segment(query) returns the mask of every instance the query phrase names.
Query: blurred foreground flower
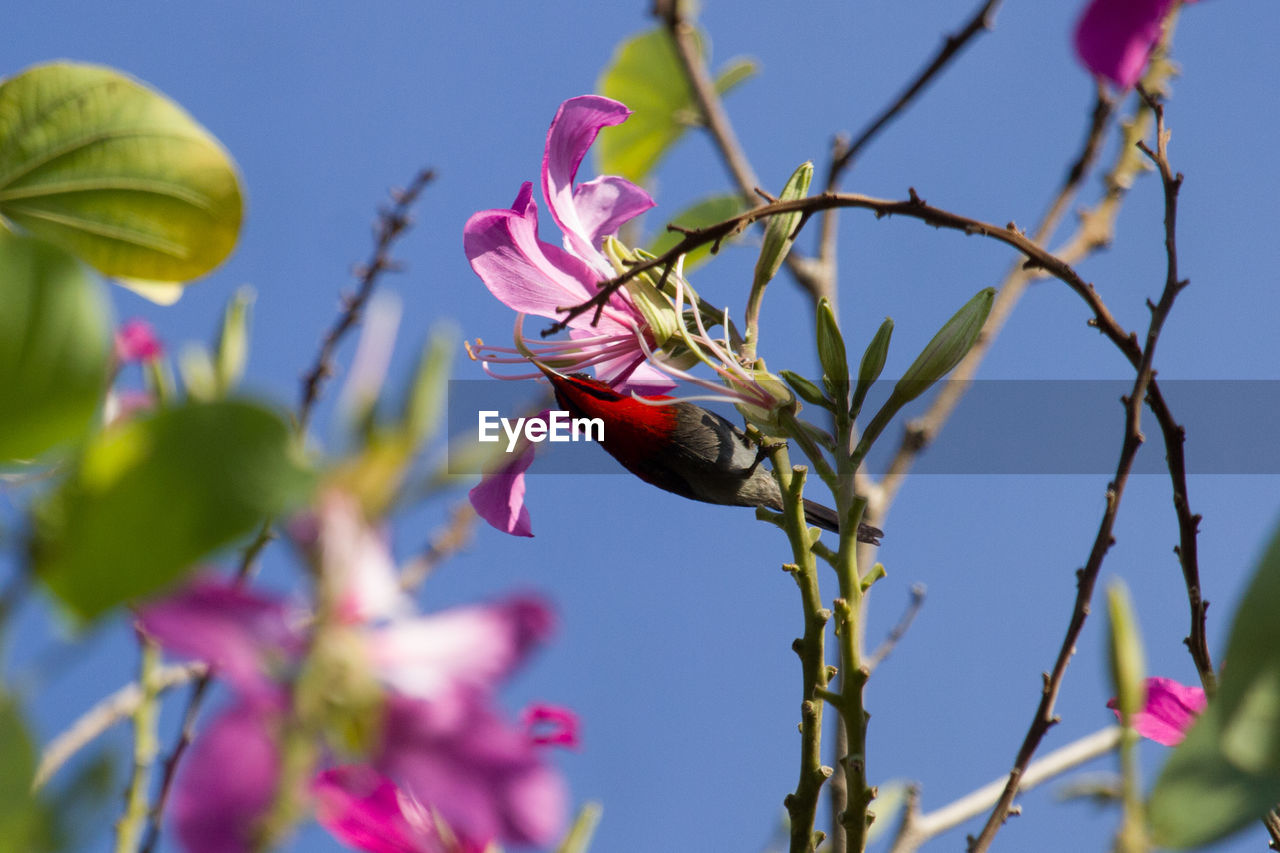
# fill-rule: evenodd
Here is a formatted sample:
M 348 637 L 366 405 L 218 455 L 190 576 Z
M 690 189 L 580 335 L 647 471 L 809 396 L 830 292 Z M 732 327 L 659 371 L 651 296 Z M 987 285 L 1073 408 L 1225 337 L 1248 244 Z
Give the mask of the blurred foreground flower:
M 1122 89 L 1128 89 L 1140 79 L 1161 36 L 1163 21 L 1179 0 L 1091 0 L 1078 21 L 1074 35 L 1075 50 L 1080 60 L 1092 73 L 1109 79 Z
M 151 324 L 143 320 L 135 318 L 124 323 L 116 332 L 114 339 L 114 349 L 116 357 L 121 363 L 126 363 L 148 361 L 159 357 L 163 352 L 163 347 Z
M 1133 717 L 1132 726 L 1139 735 L 1168 746 L 1178 745 L 1184 739 L 1187 731 L 1206 706 L 1207 700 L 1204 690 L 1198 687 L 1185 686 L 1171 679 L 1159 677 L 1151 677 L 1145 680 L 1146 700 L 1143 710 Z M 1120 717 L 1116 699 L 1112 698 L 1106 704 Z
M 561 776 L 542 760 L 541 740 L 525 727 L 508 724 L 492 706 L 493 691 L 552 630 L 553 616 L 539 599 L 519 596 L 493 605 L 454 608 L 429 616 L 416 616 L 397 586 L 391 557 L 382 538 L 360 520 L 354 501 L 330 492 L 316 513 L 292 525 L 295 537 L 316 568 L 323 610 L 306 626 L 279 601 L 217 581 L 203 580 L 140 613 L 141 628 L 172 652 L 205 660 L 236 694 L 235 704 L 212 722 L 193 745 L 174 793 L 174 816 L 183 846 L 194 853 L 254 850 L 260 822 L 274 802 L 281 779 L 281 731 L 307 712 L 308 678 L 321 690 L 319 727 L 328 750 L 322 763 L 333 764 L 333 752 L 363 753 L 363 762 L 322 771 L 311 790 L 319 799 L 319 820 L 348 842 L 367 830 L 371 850 L 477 851 L 493 841 L 546 846 L 562 829 L 567 797 Z M 416 838 L 408 847 L 384 839 Z

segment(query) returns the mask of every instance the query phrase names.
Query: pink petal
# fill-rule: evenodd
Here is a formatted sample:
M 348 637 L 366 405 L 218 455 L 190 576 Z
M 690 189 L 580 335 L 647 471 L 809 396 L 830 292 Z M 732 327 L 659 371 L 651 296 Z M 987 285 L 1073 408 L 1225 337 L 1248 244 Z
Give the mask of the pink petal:
M 517 536 L 532 537 L 530 514 L 524 502 L 526 488 L 525 472 L 534 459 L 533 445 L 528 445 L 503 467 L 484 475 L 479 484 L 469 491 L 469 500 L 479 516 L 498 530 Z
M 455 719 L 477 695 L 487 695 L 499 681 L 510 675 L 553 630 L 554 617 L 548 605 L 535 597 L 517 597 L 495 605 L 454 608 L 432 616 L 400 620 L 369 634 L 367 642 L 371 665 L 380 678 L 404 695 L 432 701 L 439 720 Z
M 1091 0 L 1078 21 L 1074 36 L 1075 49 L 1082 63 L 1093 73 L 1108 78 L 1123 89 L 1133 86 L 1140 78 L 1161 35 L 1162 21 L 1173 4 L 1173 0 Z
M 439 837 L 430 813 L 418 802 L 404 793 L 389 779 L 371 767 L 363 765 L 349 765 L 322 771 L 312 783 L 312 792 L 316 802 L 316 820 L 337 839 L 348 845 L 370 853 L 444 853 L 445 847 Z
M 579 719 L 574 712 L 561 706 L 542 703 L 536 703 L 527 707 L 521 714 L 520 721 L 526 730 L 526 735 L 532 743 L 540 745 L 557 745 L 576 750 L 580 746 L 579 731 Z
M 261 698 L 274 695 L 276 687 L 270 676 L 270 668 L 300 651 L 301 639 L 287 624 L 284 606 L 278 602 L 258 596 L 248 590 L 209 577 L 197 580 L 176 594 L 142 608 L 139 613 L 139 625 L 169 652 L 205 661 L 246 696 Z
M 568 795 L 560 775 L 540 760 L 542 751 L 528 740 L 523 731 L 507 726 L 486 704 L 475 702 L 465 715 L 448 724 L 438 718 L 431 704 L 393 695 L 389 701 L 383 745 L 376 765 L 426 806 L 444 817 L 447 824 L 463 838 L 479 846 L 495 840 L 512 844 L 548 845 L 558 838 L 563 828 Z
M 612 273 L 602 275 L 586 262 L 559 248 L 538 239 L 536 206 L 531 197 L 531 184 L 525 183 L 511 210 L 488 210 L 475 213 L 464 226 L 464 251 L 474 271 L 501 302 L 518 312 L 552 318 L 560 316 L 559 309 L 583 303 L 594 294 L 596 283 Z M 611 302 L 604 312 L 598 328 L 606 329 L 630 327 L 631 314 Z M 590 315 L 578 320 L 575 325 L 589 324 Z
M 591 181 L 578 185 L 573 192 L 573 205 L 587 239 L 592 247 L 600 247 L 605 236 L 616 234 L 621 225 L 653 207 L 657 204 L 648 193 L 631 182 L 616 176 L 601 176 Z
M 346 624 L 357 624 L 396 617 L 410 611 L 411 604 L 400 588 L 395 566 L 386 537 L 366 523 L 356 499 L 336 489 L 321 495 L 316 512 L 301 515 L 290 524 L 290 532 L 299 545 L 310 553 L 321 571 L 337 591 L 337 617 Z
M 144 320 L 135 318 L 126 322 L 117 330 L 114 341 L 116 358 L 123 363 L 146 361 L 159 357 L 163 352 L 163 347 L 152 326 Z
M 1204 690 L 1198 687 L 1185 686 L 1171 679 L 1159 677 L 1153 677 L 1146 680 L 1147 697 L 1144 709 L 1133 717 L 1133 726 L 1139 735 L 1168 746 L 1175 746 L 1184 739 L 1187 731 L 1207 705 L 1207 700 Z M 1106 705 L 1115 711 L 1118 719 L 1117 701 L 1113 697 Z
M 280 773 L 280 759 L 271 731 L 271 717 L 256 706 L 240 705 L 216 717 L 196 739 L 182 764 L 172 799 L 172 812 L 178 835 L 187 853 L 247 853 L 256 849 L 257 824 L 273 802 Z
M 599 251 L 596 231 L 606 220 L 620 224 L 653 204 L 643 205 L 647 195 L 636 186 L 617 195 L 619 210 L 615 213 L 608 210 L 602 199 L 593 203 L 591 212 L 584 220 L 575 203 L 573 183 L 582 160 L 602 128 L 623 123 L 631 111 L 618 101 L 598 96 L 581 96 L 562 102 L 548 132 L 542 168 L 542 190 L 555 220 L 565 233 L 568 246 L 576 255 L 592 262 L 606 277 L 612 274 Z

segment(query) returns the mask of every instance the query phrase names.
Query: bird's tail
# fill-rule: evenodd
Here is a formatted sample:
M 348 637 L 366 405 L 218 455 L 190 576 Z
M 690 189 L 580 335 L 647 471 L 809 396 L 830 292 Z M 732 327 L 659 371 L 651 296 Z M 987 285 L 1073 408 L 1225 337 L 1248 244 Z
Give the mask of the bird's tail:
M 808 499 L 804 499 L 804 505 L 806 521 L 810 524 L 832 532 L 839 532 L 839 522 L 835 511 L 828 507 Z M 880 539 L 883 535 L 883 531 L 875 527 L 860 522 L 857 537 L 858 541 L 876 545 L 880 545 Z

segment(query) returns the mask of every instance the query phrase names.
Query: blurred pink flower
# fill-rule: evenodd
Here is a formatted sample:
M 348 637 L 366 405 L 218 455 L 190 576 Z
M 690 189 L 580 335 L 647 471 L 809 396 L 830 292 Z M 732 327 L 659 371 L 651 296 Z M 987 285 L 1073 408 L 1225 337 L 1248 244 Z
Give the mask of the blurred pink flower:
M 115 357 L 122 363 L 140 362 L 158 358 L 163 352 L 163 347 L 151 324 L 144 320 L 136 318 L 124 323 L 116 332 L 114 340 Z
M 1143 710 L 1133 716 L 1132 725 L 1139 735 L 1168 746 L 1178 745 L 1184 738 L 1187 731 L 1206 706 L 1207 700 L 1204 690 L 1198 687 L 1188 687 L 1168 678 L 1152 677 L 1146 680 L 1147 699 Z M 1117 700 L 1113 698 L 1106 703 L 1120 719 Z
M 442 837 L 430 812 L 418 801 L 401 790 L 388 778 L 367 765 L 347 765 L 324 770 L 313 780 L 312 787 L 317 821 L 337 839 L 357 849 L 374 853 L 462 853 L 465 849 L 461 842 L 451 843 Z
M 553 630 L 553 615 L 542 601 L 525 595 L 490 605 L 457 608 L 419 617 L 395 584 L 394 567 L 384 539 L 362 522 L 355 502 L 333 493 L 321 500 L 318 511 L 290 525 L 302 548 L 310 554 L 323 581 L 337 590 L 336 619 L 357 641 L 370 670 L 386 689 L 381 739 L 368 767 L 320 777 L 322 823 L 424 845 L 428 836 L 403 835 L 419 815 L 410 805 L 388 808 L 388 790 L 368 774 L 377 769 L 411 801 L 439 815 L 465 847 L 372 846 L 368 850 L 480 850 L 491 841 L 548 844 L 561 829 L 567 800 L 561 776 L 544 762 L 525 730 L 506 724 L 492 708 L 493 692 Z M 214 720 L 196 741 L 177 781 L 174 815 L 180 837 L 193 853 L 249 851 L 253 826 L 274 798 L 280 760 L 273 732 L 286 722 L 290 684 L 311 640 L 299 621 L 292 623 L 282 602 L 215 580 L 198 580 L 186 589 L 139 612 L 139 627 L 171 651 L 205 660 L 236 691 L 237 704 Z
M 275 736 L 282 707 L 268 708 L 260 704 L 238 703 L 209 722 L 192 744 L 173 792 L 172 815 L 178 837 L 187 853 L 234 853 L 256 850 L 255 826 L 273 802 L 280 773 L 280 759 Z
M 569 709 L 559 706 L 541 703 L 536 703 L 527 707 L 521 714 L 521 722 L 525 727 L 528 738 L 534 743 L 542 745 L 557 745 L 576 750 L 580 746 L 579 735 L 579 721 L 577 715 Z
M 1074 33 L 1074 46 L 1080 60 L 1092 73 L 1109 79 L 1122 89 L 1130 88 L 1141 78 L 1153 51 L 1161 36 L 1163 21 L 1177 0 L 1091 0 L 1080 17 Z

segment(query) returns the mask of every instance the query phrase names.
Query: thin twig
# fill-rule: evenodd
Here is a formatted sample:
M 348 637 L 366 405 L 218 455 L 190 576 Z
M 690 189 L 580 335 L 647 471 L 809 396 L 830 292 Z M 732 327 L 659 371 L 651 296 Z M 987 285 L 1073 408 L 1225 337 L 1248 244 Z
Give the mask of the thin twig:
M 959 31 L 946 37 L 939 51 L 917 74 L 898 97 L 875 117 L 851 143 L 838 136 L 832 143 L 832 162 L 829 167 L 825 187 L 826 191 L 833 192 L 838 189 L 843 172 L 850 166 L 863 148 L 871 141 L 925 89 L 977 34 L 991 28 L 994 15 L 1001 0 L 987 0 Z M 835 291 L 837 238 L 838 234 L 836 211 L 824 212 L 820 222 L 816 266 L 829 280 L 827 290 Z
M 1002 0 L 986 0 L 963 27 L 954 33 L 947 35 L 937 53 L 917 74 L 894 101 L 883 109 L 858 135 L 850 144 L 843 147 L 830 165 L 825 186 L 827 191 L 836 191 L 842 175 L 865 146 L 912 102 L 968 44 L 977 35 L 992 28 L 994 16 Z
M 1204 688 L 1211 695 L 1216 691 L 1216 677 L 1207 645 L 1206 628 L 1206 613 L 1208 605 L 1202 597 L 1198 566 L 1197 534 L 1200 517 L 1191 512 L 1187 495 L 1185 460 L 1183 455 L 1185 432 L 1168 413 L 1162 397 L 1148 394 L 1153 411 L 1158 405 L 1168 416 L 1159 418 L 1167 449 L 1167 463 L 1173 483 L 1173 500 L 1178 521 L 1180 542 L 1175 551 L 1179 558 L 1187 591 L 1191 618 L 1190 633 L 1184 640 L 1196 666 Z M 1141 141 L 1139 147 L 1155 165 L 1161 176 L 1165 203 L 1165 241 L 1167 260 L 1167 275 L 1165 294 L 1170 297 L 1187 284 L 1177 280 L 1176 225 L 1177 199 L 1183 175 L 1173 173 L 1168 161 L 1167 148 L 1169 133 L 1164 124 L 1163 106 L 1139 84 L 1138 91 L 1156 116 L 1157 148 L 1154 153 Z M 1147 346 L 1148 351 L 1154 346 L 1155 341 L 1149 331 Z M 1154 306 L 1153 319 L 1162 306 Z
M 969 853 L 980 853 L 988 848 L 1008 815 L 1019 786 L 1019 781 L 1044 735 L 1057 721 L 1054 708 L 1068 664 L 1086 620 L 1094 587 L 1106 554 L 1114 540 L 1112 530 L 1133 461 L 1144 439 L 1140 427 L 1143 400 L 1154 377 L 1153 359 L 1161 330 L 1176 297 L 1189 283 L 1178 278 L 1175 235 L 1178 191 L 1182 178 L 1172 174 L 1167 161 L 1167 134 L 1164 127 L 1162 109 L 1156 107 L 1158 149 L 1154 152 L 1144 146 L 1143 150 L 1156 163 L 1162 174 L 1165 199 L 1165 238 L 1167 265 L 1164 287 L 1158 303 L 1148 303 L 1151 315 L 1145 345 L 1140 348 L 1135 338 L 1132 343 L 1141 353 L 1132 390 L 1123 400 L 1125 411 L 1125 431 L 1115 477 L 1107 488 L 1107 504 L 1086 565 L 1077 574 L 1077 592 L 1066 634 L 1051 673 L 1044 676 L 1044 684 L 1036 711 L 1002 793 L 980 834 L 969 845 Z
M 909 629 L 925 600 L 926 588 L 921 582 L 912 585 L 908 603 L 901 617 L 882 642 L 867 659 L 866 666 L 872 672 L 888 657 Z
M 447 521 L 431 533 L 427 548 L 405 563 L 400 573 L 399 582 L 402 591 L 411 592 L 421 585 L 440 563 L 467 547 L 471 540 L 477 516 L 469 501 L 464 499 L 455 504 Z
M 116 724 L 132 716 L 143 699 L 143 690 L 137 681 L 123 687 L 101 700 L 47 744 L 42 753 L 32 783 L 33 790 L 39 790 L 73 756 Z M 206 671 L 204 663 L 193 662 L 161 666 L 155 675 L 155 686 L 159 693 L 189 682 Z
M 925 842 L 983 813 L 997 801 L 1003 791 L 1006 780 L 1002 777 L 934 811 L 923 814 L 918 814 L 918 796 L 909 803 L 891 849 L 891 853 L 913 853 Z M 1067 771 L 1114 750 L 1119 742 L 1121 730 L 1120 726 L 1110 726 L 1057 749 L 1032 763 L 1020 779 L 1019 792 L 1029 790 Z
M 356 271 L 359 282 L 356 294 L 343 298 L 343 309 L 324 337 L 315 360 L 303 379 L 302 394 L 298 410 L 298 432 L 305 433 L 315 404 L 319 397 L 322 382 L 333 373 L 332 355 L 345 334 L 359 322 L 364 308 L 383 272 L 398 270 L 398 265 L 391 257 L 390 252 L 395 243 L 411 224 L 410 211 L 423 189 L 434 179 L 433 169 L 422 169 L 405 189 L 392 190 L 390 207 L 381 209 L 376 220 L 374 246 L 369 261 Z

